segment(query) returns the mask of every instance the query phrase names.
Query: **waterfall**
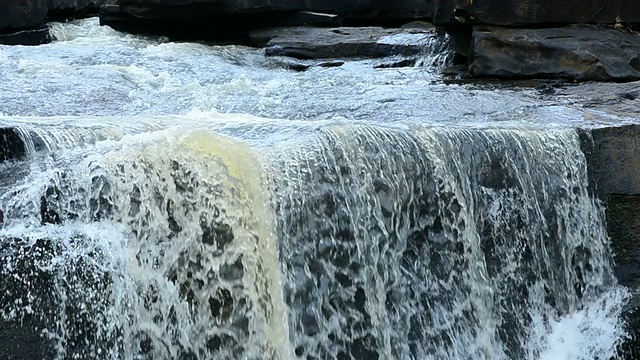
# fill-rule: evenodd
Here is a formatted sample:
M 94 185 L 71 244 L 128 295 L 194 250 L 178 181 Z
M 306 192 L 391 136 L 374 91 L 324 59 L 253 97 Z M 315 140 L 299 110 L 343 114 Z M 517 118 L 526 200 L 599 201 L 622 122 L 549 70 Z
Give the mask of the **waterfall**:
M 52 341 L 55 358 L 189 358 L 201 358 L 213 353 L 222 358 L 283 358 L 287 334 L 278 277 L 276 244 L 270 232 L 272 221 L 261 182 L 260 166 L 249 149 L 241 143 L 206 132 L 194 132 L 179 136 L 165 131 L 124 137 L 119 141 L 103 141 L 91 147 L 73 148 L 53 154 L 44 161 L 33 163 L 29 175 L 5 191 L 0 199 L 4 213 L 1 281 L 7 291 L 2 298 L 0 314 L 5 321 L 28 321 Z
M 589 190 L 585 157 L 575 130 L 468 129 L 413 126 L 388 128 L 368 125 L 327 125 L 266 146 L 218 134 L 210 129 L 170 129 L 128 134 L 82 129 L 83 146 L 62 138 L 54 132 L 24 130 L 30 159 L 1 165 L 14 176 L 1 179 L 0 280 L 0 333 L 29 327 L 42 342 L 39 348 L 48 358 L 155 359 L 570 359 L 609 359 L 625 335 L 620 314 L 628 294 L 615 282 L 602 207 Z M 38 151 L 37 143 L 47 144 L 48 151 Z
M 521 130 L 479 130 L 415 128 L 411 131 L 349 126 L 324 129 L 315 136 L 291 147 L 273 166 L 280 171 L 274 177 L 281 256 L 284 260 L 285 299 L 289 312 L 290 340 L 298 356 L 325 359 L 530 359 L 549 358 L 551 336 L 567 336 L 552 332 L 560 320 L 593 305 L 605 312 L 603 324 L 581 323 L 570 330 L 588 337 L 590 332 L 601 337 L 581 340 L 590 348 L 579 348 L 566 359 L 610 358 L 623 331 L 614 316 L 619 312 L 625 292 L 616 287 L 601 206 L 589 195 L 585 159 L 574 130 L 525 131 Z

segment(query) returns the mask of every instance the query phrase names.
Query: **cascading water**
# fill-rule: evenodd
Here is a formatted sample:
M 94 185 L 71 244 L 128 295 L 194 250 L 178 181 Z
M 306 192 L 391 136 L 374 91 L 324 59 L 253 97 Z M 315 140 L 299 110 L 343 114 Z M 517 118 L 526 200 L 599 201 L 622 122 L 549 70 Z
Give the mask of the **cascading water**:
M 5 188 L 0 202 L 4 211 L 2 262 L 3 301 L 1 314 L 4 321 L 22 322 L 27 318 L 55 347 L 49 351 L 57 358 L 175 358 L 189 356 L 198 358 L 214 353 L 223 358 L 283 358 L 286 329 L 279 285 L 276 247 L 270 233 L 272 223 L 261 183 L 260 165 L 254 160 L 250 150 L 239 143 L 203 132 L 176 137 L 164 132 L 125 137 L 120 141 L 106 141 L 93 146 L 62 151 L 33 164 L 29 175 L 14 185 Z
M 284 175 L 276 184 L 281 255 L 285 261 L 285 300 L 289 309 L 290 338 L 298 356 L 327 359 L 537 359 L 548 356 L 552 336 L 578 336 L 553 333 L 554 323 L 594 305 L 609 321 L 603 323 L 582 323 L 572 330 L 586 337 L 597 334 L 597 338 L 560 340 L 566 342 L 581 341 L 590 346 L 571 349 L 568 358 L 610 358 L 622 331 L 615 317 L 620 310 L 624 293 L 615 287 L 601 207 L 588 195 L 586 166 L 575 131 L 547 131 L 414 129 L 412 133 L 368 128 L 337 127 L 323 131 L 314 142 L 290 153 L 279 166 Z
M 401 45 L 419 44 L 425 51 L 419 58 L 355 59 L 333 68 L 313 66 L 301 73 L 284 70 L 281 59 L 265 57 L 262 50 L 238 46 L 208 46 L 121 34 L 90 20 L 54 25 L 55 43 L 34 47 L 0 47 L 1 102 L 0 110 L 0 358 L 27 359 L 227 359 L 570 360 L 616 359 L 616 349 L 626 338 L 621 315 L 630 294 L 615 281 L 602 207 L 589 188 L 587 165 L 575 127 L 586 123 L 577 106 L 541 99 L 534 90 L 444 84 L 438 72 L 452 59 L 447 39 L 434 32 L 383 37 L 380 42 Z
M 3 211 L 0 286 L 0 330 L 30 327 L 43 336 L 40 348 L 49 358 L 231 359 L 609 359 L 625 335 L 619 316 L 627 296 L 614 280 L 602 208 L 589 192 L 585 159 L 575 130 L 450 129 L 418 126 L 391 128 L 368 125 L 330 125 L 265 147 L 215 134 L 214 130 L 172 129 L 111 137 L 97 134 L 95 142 L 32 155 L 25 177 L 3 181 L 0 207 Z M 25 166 L 18 161 L 5 166 Z M 55 142 L 53 135 L 43 143 Z

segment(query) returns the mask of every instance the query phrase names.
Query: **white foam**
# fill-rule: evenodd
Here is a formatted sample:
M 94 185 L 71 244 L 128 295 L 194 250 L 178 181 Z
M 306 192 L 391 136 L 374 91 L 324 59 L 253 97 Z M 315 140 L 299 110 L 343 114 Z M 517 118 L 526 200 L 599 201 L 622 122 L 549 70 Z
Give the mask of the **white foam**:
M 617 287 L 602 294 L 599 298 L 585 306 L 585 308 L 554 321 L 548 326 L 544 325 L 540 318 L 535 319 L 536 328 L 533 333 L 544 331 L 545 333 L 531 344 L 542 350 L 539 360 L 580 360 L 609 359 L 614 357 L 617 344 L 627 336 L 621 316 L 622 309 L 628 298 L 629 294 L 627 290 L 621 287 Z

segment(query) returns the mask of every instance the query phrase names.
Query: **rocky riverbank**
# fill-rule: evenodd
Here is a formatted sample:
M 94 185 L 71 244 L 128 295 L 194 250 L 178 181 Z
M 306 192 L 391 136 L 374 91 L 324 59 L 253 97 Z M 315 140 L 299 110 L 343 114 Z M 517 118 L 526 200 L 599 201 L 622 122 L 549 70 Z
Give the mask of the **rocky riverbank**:
M 318 48 L 322 48 L 322 57 L 380 56 L 380 51 L 344 52 L 344 44 L 349 43 L 351 48 L 367 49 L 384 47 L 377 40 L 389 30 L 374 28 L 354 30 L 329 30 L 328 34 L 341 34 L 341 41 L 326 41 L 327 37 L 318 36 L 322 29 L 294 30 L 282 26 L 353 26 L 357 25 L 384 26 L 400 25 L 417 19 L 447 30 L 455 41 L 459 61 L 469 66 L 464 76 L 484 78 L 562 78 L 574 80 L 631 81 L 640 79 L 640 59 L 634 50 L 640 46 L 640 36 L 630 30 L 640 19 L 640 6 L 630 1 L 617 0 L 604 4 L 590 0 L 575 1 L 570 6 L 550 4 L 543 5 L 527 0 L 498 1 L 489 3 L 446 0 L 415 1 L 411 0 L 308 1 L 304 3 L 288 1 L 190 1 L 172 2 L 120 0 L 117 5 L 102 8 L 102 23 L 126 31 L 161 34 L 181 38 L 206 38 L 219 40 L 231 37 L 257 45 L 267 46 L 267 54 L 310 58 L 317 57 Z M 285 42 L 283 46 L 267 42 L 255 42 L 255 37 L 248 34 L 271 33 L 272 42 Z M 407 39 L 405 47 L 416 44 Z M 292 50 L 292 35 L 296 37 Z M 363 37 L 364 32 L 372 35 Z M 623 31 L 614 27 L 628 29 Z M 387 55 L 394 52 L 384 51 Z
M 9 6 L 0 16 L 0 44 L 18 44 L 37 45 L 51 40 L 45 22 L 51 20 L 62 20 L 94 13 L 100 7 L 101 24 L 126 32 L 167 36 L 172 40 L 201 40 L 266 47 L 267 55 L 289 56 L 295 58 L 327 58 L 339 60 L 345 57 L 377 57 L 413 52 L 421 46 L 419 36 L 405 37 L 402 46 L 390 46 L 382 40 L 391 33 L 408 32 L 397 28 L 419 19 L 449 33 L 455 44 L 458 65 L 465 65 L 459 73 L 460 77 L 511 79 L 534 78 L 561 78 L 580 81 L 590 80 L 619 82 L 640 80 L 640 55 L 634 50 L 640 47 L 640 36 L 633 31 L 640 20 L 640 6 L 632 1 L 618 0 L 602 4 L 594 0 L 573 1 L 571 5 L 541 4 L 527 0 L 507 0 L 488 3 L 450 0 L 418 0 L 280 1 L 253 0 L 249 1 L 195 0 L 184 1 L 130 0 L 107 1 L 101 0 L 34 0 Z M 401 61 L 391 66 L 412 66 L 416 61 Z

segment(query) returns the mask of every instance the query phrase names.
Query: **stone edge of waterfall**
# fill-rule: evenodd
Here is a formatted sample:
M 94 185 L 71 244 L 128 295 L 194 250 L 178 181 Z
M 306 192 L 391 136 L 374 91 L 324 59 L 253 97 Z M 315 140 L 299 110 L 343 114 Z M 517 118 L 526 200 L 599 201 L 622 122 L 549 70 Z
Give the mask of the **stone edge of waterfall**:
M 618 253 L 616 274 L 621 284 L 631 287 L 640 287 L 640 244 L 640 217 L 636 211 L 640 202 L 640 149 L 636 145 L 640 140 L 640 125 L 626 125 L 595 128 L 577 128 L 581 143 L 581 148 L 586 157 L 588 170 L 590 192 L 604 203 L 607 210 L 608 231 L 614 251 Z M 0 165 L 11 168 L 12 163 L 23 163 L 38 150 L 29 146 L 27 137 L 31 136 L 15 126 L 0 127 Z
M 610 236 L 617 262 L 616 275 L 620 283 L 632 289 L 637 289 L 640 284 L 640 263 L 635 246 L 639 243 L 640 221 L 637 215 L 637 210 L 640 203 L 640 189 L 635 188 L 640 181 L 622 183 L 627 177 L 640 176 L 636 173 L 640 167 L 633 162 L 640 159 L 636 145 L 640 132 L 640 125 L 591 129 L 576 129 L 581 141 L 581 149 L 586 156 L 590 192 L 604 203 L 607 209 L 607 231 Z M 27 134 L 15 127 L 1 127 L 0 132 L 0 166 L 20 162 L 28 159 L 27 147 L 24 138 Z M 631 339 L 622 343 L 619 349 L 622 359 L 635 358 L 633 354 L 637 354 L 640 348 L 639 336 L 640 332 L 640 316 L 635 305 L 631 305 L 623 314 L 628 330 L 632 335 Z M 48 346 L 41 338 L 39 344 L 26 333 L 22 333 L 27 327 L 2 328 L 0 332 L 9 332 L 13 339 L 22 343 L 33 341 L 30 351 L 49 352 Z M 42 203 L 41 212 L 48 213 L 46 201 Z M 40 324 L 28 322 L 32 329 Z M 0 229 L 2 226 L 2 209 L 0 209 Z M 11 170 L 4 173 L 11 176 Z

